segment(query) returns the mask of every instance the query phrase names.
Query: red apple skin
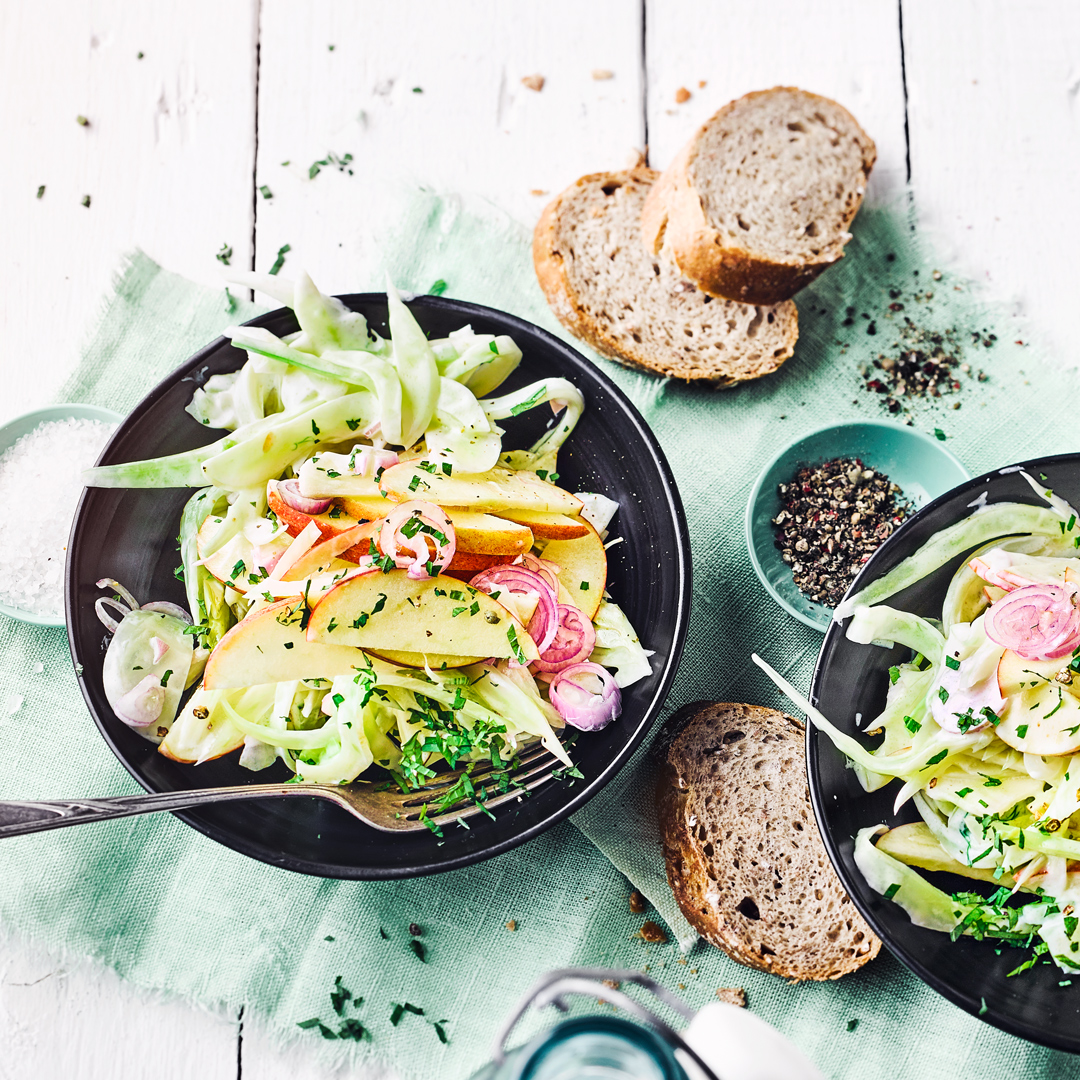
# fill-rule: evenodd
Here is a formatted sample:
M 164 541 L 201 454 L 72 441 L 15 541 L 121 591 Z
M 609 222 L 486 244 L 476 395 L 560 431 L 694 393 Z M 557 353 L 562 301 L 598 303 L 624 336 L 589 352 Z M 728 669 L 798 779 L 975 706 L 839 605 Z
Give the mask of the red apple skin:
M 322 540 L 326 540 L 357 526 L 358 522 L 354 518 L 344 515 L 334 518 L 328 514 L 310 515 L 297 510 L 284 501 L 275 484 L 269 484 L 268 489 L 268 504 L 270 509 L 285 525 L 290 536 L 296 536 L 313 520 L 319 528 Z M 368 523 L 363 540 L 340 554 L 339 558 L 352 563 L 357 563 L 370 553 L 370 538 L 376 536 L 383 519 L 377 519 Z

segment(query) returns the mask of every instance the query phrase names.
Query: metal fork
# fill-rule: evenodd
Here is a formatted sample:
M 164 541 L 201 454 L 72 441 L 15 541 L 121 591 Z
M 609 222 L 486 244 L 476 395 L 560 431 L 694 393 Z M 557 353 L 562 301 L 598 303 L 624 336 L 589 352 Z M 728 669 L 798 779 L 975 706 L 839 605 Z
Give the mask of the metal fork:
M 273 797 L 314 797 L 329 800 L 372 827 L 385 832 L 423 831 L 430 827 L 419 818 L 424 806 L 434 803 L 458 781 L 466 770 L 461 769 L 439 775 L 421 789 L 407 793 L 362 783 L 343 785 L 288 783 L 237 786 L 128 796 L 40 802 L 0 801 L 0 838 L 49 830 L 83 823 L 167 811 L 175 811 L 229 801 Z M 552 779 L 552 772 L 561 762 L 539 745 L 519 757 L 517 765 L 506 773 L 513 784 L 507 791 L 490 795 L 483 806 L 491 810 Z M 464 798 L 426 819 L 438 827 L 481 812 L 481 807 Z M 498 791 L 494 767 L 487 763 L 469 774 L 476 790 Z

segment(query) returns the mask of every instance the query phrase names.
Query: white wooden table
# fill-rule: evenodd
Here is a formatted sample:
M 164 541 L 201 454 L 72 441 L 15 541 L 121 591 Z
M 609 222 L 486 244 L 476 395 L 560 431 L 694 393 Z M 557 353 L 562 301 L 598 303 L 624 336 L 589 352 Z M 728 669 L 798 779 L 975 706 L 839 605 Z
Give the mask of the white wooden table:
M 698 123 L 736 95 L 777 84 L 795 84 L 834 97 L 850 108 L 879 145 L 868 199 L 896 199 L 910 179 L 922 221 L 944 255 L 1026 313 L 1062 364 L 1072 364 L 1080 220 L 1080 8 L 1071 0 L 597 0 L 375 3 L 371 0 L 160 0 L 152 5 L 108 0 L 0 4 L 0 230 L 4 301 L 0 308 L 4 394 L 0 419 L 47 402 L 77 358 L 78 345 L 121 253 L 137 245 L 162 264 L 197 281 L 220 284 L 215 253 L 228 243 L 235 265 L 267 269 L 281 245 L 329 291 L 356 290 L 397 186 L 418 184 L 485 197 L 531 227 L 546 198 L 585 172 L 619 168 L 647 142 L 650 164 L 663 168 Z M 312 1078 L 324 1075 L 301 1051 L 282 1055 L 253 1021 L 138 995 L 110 972 L 52 959 L 29 945 L 0 944 L 0 1078 L 48 1080 Z M 354 154 L 354 176 L 328 169 L 311 181 L 306 167 L 329 152 Z M 546 80 L 538 93 L 520 80 L 536 73 Z M 675 104 L 680 86 L 692 97 Z

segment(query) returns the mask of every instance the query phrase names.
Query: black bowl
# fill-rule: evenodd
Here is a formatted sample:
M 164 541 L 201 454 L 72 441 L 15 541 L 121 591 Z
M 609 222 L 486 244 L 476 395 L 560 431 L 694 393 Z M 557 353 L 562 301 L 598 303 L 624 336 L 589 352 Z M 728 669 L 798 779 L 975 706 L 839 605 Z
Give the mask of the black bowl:
M 1006 976 L 1031 952 L 965 936 L 951 943 L 949 935 L 913 925 L 904 911 L 869 887 L 854 862 L 854 837 L 860 829 L 881 824 L 896 825 L 920 819 L 910 803 L 896 816 L 891 812 L 899 781 L 871 794 L 864 792 L 843 757 L 827 737 L 807 725 L 807 763 L 812 801 L 819 826 L 834 866 L 853 902 L 890 951 L 915 974 L 952 1002 L 1001 1029 L 1054 1048 L 1080 1053 L 1080 979 L 1071 987 L 1059 987 L 1059 980 L 1070 978 L 1053 965 L 1041 964 L 1010 979 Z M 846 639 L 843 625 L 834 622 L 826 634 L 815 670 L 810 697 L 823 714 L 844 731 L 857 736 L 854 720 L 856 712 L 868 720 L 884 707 L 890 666 L 908 658 L 907 649 L 854 644 Z M 852 587 L 856 591 L 886 573 L 938 531 L 971 514 L 971 503 L 985 490 L 989 503 L 1009 501 L 1043 505 L 1015 467 L 975 478 L 938 498 L 910 518 L 875 554 Z M 885 602 L 926 617 L 939 618 L 948 583 L 965 556 L 961 556 Z M 1027 461 L 1022 467 L 1072 503 L 1080 503 L 1080 455 L 1072 454 Z M 947 874 L 926 875 L 945 891 L 983 891 L 980 883 Z
M 598 490 L 621 503 L 611 531 L 625 540 L 609 552 L 609 590 L 654 654 L 652 675 L 624 691 L 622 717 L 600 733 L 582 733 L 572 754 L 584 778 L 547 783 L 529 797 L 497 809 L 494 822 L 479 814 L 470 819 L 471 830 L 452 828 L 441 841 L 431 833 L 387 834 L 369 827 L 320 799 L 250 800 L 176 815 L 214 840 L 264 862 L 320 876 L 365 879 L 409 877 L 461 867 L 500 853 L 532 838 L 580 808 L 610 781 L 647 735 L 675 675 L 686 631 L 691 592 L 689 539 L 681 501 L 666 458 L 640 415 L 610 379 L 568 345 L 536 326 L 502 312 L 450 299 L 424 296 L 409 305 L 430 336 L 443 336 L 469 322 L 478 333 L 511 334 L 526 357 L 504 388 L 508 391 L 544 376 L 566 376 L 583 391 L 587 412 L 559 456 L 560 483 L 570 490 Z M 88 489 L 75 515 L 68 557 L 66 607 L 69 641 L 82 692 L 100 731 L 121 762 L 146 790 L 163 792 L 285 779 L 275 770 L 254 774 L 238 766 L 236 754 L 197 766 L 174 763 L 113 716 L 102 689 L 103 630 L 94 613 L 97 579 L 108 575 L 125 584 L 138 598 L 184 602 L 182 587 L 175 577 L 177 523 L 190 489 L 140 490 Z M 120 426 L 100 458 L 103 464 L 177 453 L 206 443 L 212 436 L 184 411 L 195 388 L 211 375 L 237 369 L 244 357 L 225 338 L 216 339 L 156 387 Z M 544 428 L 543 409 L 504 422 L 507 448 L 528 446 Z M 362 312 L 374 328 L 386 334 L 386 299 L 381 293 L 342 296 L 349 308 Z M 251 321 L 282 335 L 298 329 L 292 312 L 284 308 Z

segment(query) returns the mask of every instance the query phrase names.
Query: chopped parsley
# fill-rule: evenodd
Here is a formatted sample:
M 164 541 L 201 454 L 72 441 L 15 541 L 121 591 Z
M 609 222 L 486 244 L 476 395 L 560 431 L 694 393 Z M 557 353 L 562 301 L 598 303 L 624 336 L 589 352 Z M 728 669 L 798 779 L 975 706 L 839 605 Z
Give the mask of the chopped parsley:
M 278 251 L 275 261 L 268 272 L 272 275 L 277 275 L 284 265 L 287 253 L 291 251 L 291 244 L 284 244 Z
M 948 753 L 948 749 L 946 748 L 929 758 L 923 769 L 929 768 L 939 763 L 944 760 Z
M 223 243 L 222 247 L 215 256 L 218 261 L 222 262 L 226 266 L 230 265 L 230 261 L 234 253 L 232 246 L 226 243 Z
M 885 898 L 891 900 L 896 895 L 900 888 L 900 883 L 894 883 L 889 885 L 884 894 Z
M 448 286 L 446 281 L 443 279 L 437 279 L 430 287 L 428 291 L 428 295 L 441 296 L 446 292 Z
M 947 436 L 943 430 L 939 428 L 935 427 L 934 431 L 934 435 L 937 440 L 941 441 L 945 441 L 947 438 Z
M 259 186 L 259 190 L 262 195 L 264 199 L 269 200 L 273 198 L 273 194 L 271 190 L 266 184 Z
M 943 685 L 938 688 L 938 695 L 939 699 L 942 703 L 946 703 L 949 699 L 949 693 Z
M 959 670 L 960 666 L 960 662 L 957 658 L 950 656 L 945 656 L 945 664 L 947 668 L 954 670 Z
M 898 666 L 891 666 L 889 669 L 889 677 L 891 685 L 895 685 L 900 676 L 900 670 Z
M 1018 738 L 1022 739 L 1026 737 L 1029 726 L 1028 724 L 1024 724 L 1018 726 L 1016 730 Z
M 910 716 L 904 716 L 903 721 L 905 726 L 910 733 L 914 734 L 921 730 L 922 724 L 914 718 Z
M 167 687 L 169 680 L 173 673 L 173 669 L 167 669 L 161 678 L 160 683 L 161 687 Z
M 519 663 L 523 665 L 527 664 L 527 659 L 521 647 L 517 637 L 515 625 L 511 624 L 508 628 L 507 633 L 507 637 L 514 657 Z
M 545 387 L 541 387 L 536 391 L 527 399 L 521 403 L 511 407 L 511 414 L 515 416 L 531 409 L 544 400 L 547 391 Z M 498 351 L 493 342 L 491 344 L 492 351 L 497 353 Z

